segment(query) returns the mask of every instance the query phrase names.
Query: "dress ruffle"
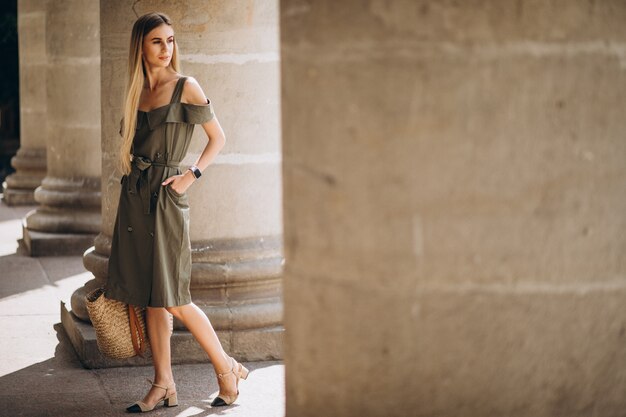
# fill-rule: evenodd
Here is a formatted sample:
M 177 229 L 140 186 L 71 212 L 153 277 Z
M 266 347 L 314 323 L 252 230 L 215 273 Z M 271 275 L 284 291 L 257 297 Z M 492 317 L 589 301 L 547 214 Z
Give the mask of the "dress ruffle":
M 199 105 L 187 103 L 176 102 L 165 105 L 146 112 L 138 110 L 137 129 L 142 121 L 140 120 L 142 113 L 146 117 L 150 131 L 153 130 L 162 123 L 175 123 L 202 124 L 212 120 L 215 116 L 214 110 L 211 101 L 207 99 L 207 105 Z M 122 136 L 124 119 L 123 117 L 120 122 L 120 127 L 119 134 Z
M 157 108 L 145 113 L 147 118 L 149 129 L 153 130 L 162 123 L 175 123 L 202 124 L 211 120 L 215 116 L 212 104 L 208 98 L 206 105 L 198 105 L 187 103 L 175 102 L 162 107 Z

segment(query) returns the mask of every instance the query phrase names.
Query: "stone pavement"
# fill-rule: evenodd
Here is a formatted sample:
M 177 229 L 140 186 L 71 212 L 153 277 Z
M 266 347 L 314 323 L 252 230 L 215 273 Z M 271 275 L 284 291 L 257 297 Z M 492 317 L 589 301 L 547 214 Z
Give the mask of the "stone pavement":
M 60 324 L 60 301 L 68 303 L 72 292 L 90 279 L 90 273 L 85 270 L 80 256 L 31 258 L 25 255 L 18 243 L 22 233 L 21 220 L 33 207 L 8 207 L 0 202 L 0 328 L 3 332 L 0 341 L 0 416 L 109 416 L 128 415 L 123 408 L 142 397 L 149 387 L 146 378 L 152 378 L 151 367 L 114 368 L 91 370 L 82 367 Z M 178 391 L 179 407 L 159 408 L 148 414 L 152 416 L 203 416 L 222 415 L 246 417 L 271 417 L 284 416 L 284 365 L 277 361 L 246 363 L 251 372 L 247 380 L 240 382 L 240 398 L 230 407 L 211 408 L 209 404 L 219 389 L 211 364 L 174 365 L 174 370 Z

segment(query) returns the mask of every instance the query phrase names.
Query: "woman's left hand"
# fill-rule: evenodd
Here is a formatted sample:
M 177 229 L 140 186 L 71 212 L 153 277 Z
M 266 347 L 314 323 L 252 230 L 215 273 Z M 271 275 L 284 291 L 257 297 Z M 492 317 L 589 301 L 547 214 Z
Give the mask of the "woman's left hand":
M 189 187 L 195 179 L 192 173 L 188 170 L 181 174 L 172 176 L 163 181 L 161 185 L 165 186 L 169 185 L 175 192 L 179 194 L 183 194 Z

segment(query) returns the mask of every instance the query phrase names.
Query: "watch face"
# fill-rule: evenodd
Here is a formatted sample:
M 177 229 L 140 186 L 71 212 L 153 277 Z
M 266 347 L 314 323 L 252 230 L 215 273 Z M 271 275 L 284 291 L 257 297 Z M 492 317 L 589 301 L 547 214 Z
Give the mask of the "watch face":
M 201 171 L 195 166 L 193 166 L 189 169 L 191 169 L 192 173 L 196 179 L 200 177 L 201 175 Z

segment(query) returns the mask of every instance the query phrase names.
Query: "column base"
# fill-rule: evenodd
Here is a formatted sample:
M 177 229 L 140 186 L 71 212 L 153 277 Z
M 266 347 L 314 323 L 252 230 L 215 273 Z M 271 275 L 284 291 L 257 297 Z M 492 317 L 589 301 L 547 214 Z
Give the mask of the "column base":
M 277 360 L 284 358 L 282 350 L 284 333 L 284 327 L 267 328 L 236 331 L 217 331 L 217 335 L 225 350 L 239 361 L 254 361 Z M 102 355 L 98 349 L 95 335 L 95 331 L 91 325 L 78 319 L 72 312 L 68 311 L 65 303 L 61 301 L 61 323 L 71 342 L 82 365 L 89 369 L 128 366 L 143 366 L 151 364 L 150 353 L 145 358 L 135 357 L 123 360 L 115 360 Z M 171 338 L 172 358 L 172 364 L 205 363 L 209 361 L 206 354 L 188 331 L 180 330 L 175 330 Z
M 21 147 L 16 154 L 11 160 L 11 164 L 16 171 L 8 176 L 3 184 L 3 202 L 9 206 L 30 205 L 36 205 L 37 203 L 34 197 L 34 192 L 36 188 L 40 186 L 46 173 L 46 148 L 29 148 Z
M 34 189 L 29 190 L 27 189 L 13 189 L 6 187 L 6 181 L 3 185 L 3 195 L 2 200 L 6 205 L 11 206 L 36 205 L 37 203 L 34 198 Z
M 93 245 L 96 234 L 57 233 L 40 232 L 28 229 L 24 219 L 22 223 L 23 229 L 23 239 L 24 247 L 28 255 L 33 257 L 44 256 L 60 256 L 81 255 L 89 248 Z

